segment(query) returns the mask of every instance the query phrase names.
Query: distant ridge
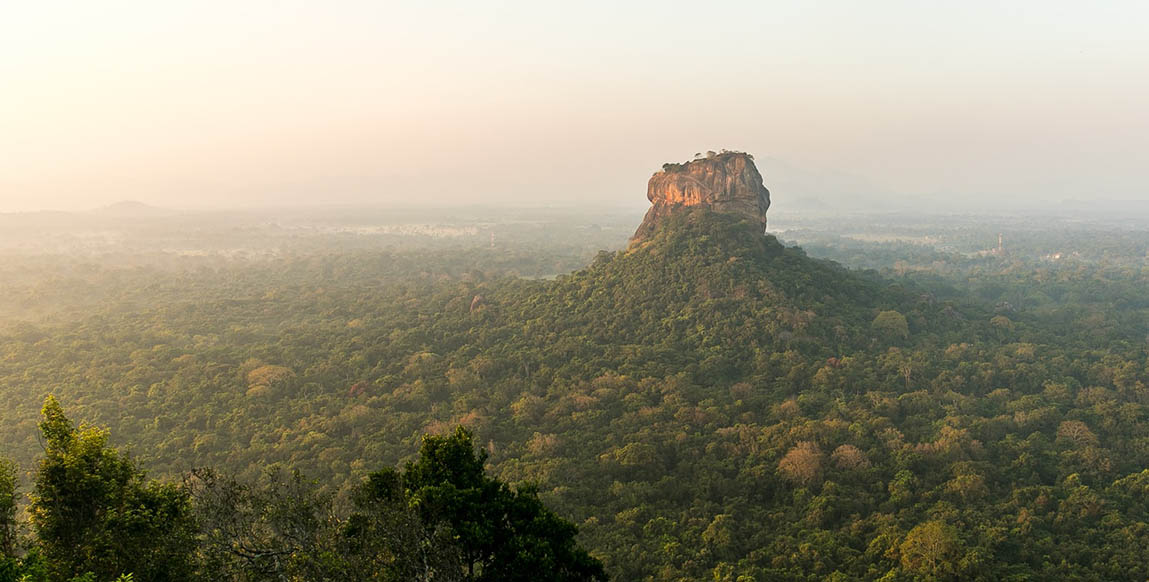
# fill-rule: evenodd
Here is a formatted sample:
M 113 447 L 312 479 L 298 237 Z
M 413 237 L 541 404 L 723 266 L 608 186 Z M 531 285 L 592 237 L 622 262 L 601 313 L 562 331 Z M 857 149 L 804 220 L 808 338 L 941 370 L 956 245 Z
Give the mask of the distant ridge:
M 150 205 L 142 202 L 129 200 L 118 202 L 92 210 L 91 213 L 103 216 L 129 218 L 142 218 L 172 216 L 178 214 L 178 211 Z

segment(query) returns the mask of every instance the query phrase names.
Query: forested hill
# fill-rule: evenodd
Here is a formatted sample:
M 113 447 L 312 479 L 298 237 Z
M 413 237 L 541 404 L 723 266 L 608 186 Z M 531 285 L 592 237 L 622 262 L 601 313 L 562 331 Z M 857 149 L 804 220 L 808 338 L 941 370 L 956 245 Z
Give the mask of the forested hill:
M 678 212 L 663 221 L 650 239 L 635 242 L 628 250 L 600 254 L 592 265 L 545 288 L 514 299 L 518 317 L 538 321 L 537 327 L 573 342 L 576 338 L 596 346 L 632 346 L 638 350 L 654 350 L 672 358 L 676 371 L 704 365 L 700 371 L 714 381 L 749 372 L 750 358 L 793 349 L 812 355 L 840 356 L 855 350 L 920 341 L 941 341 L 946 333 L 975 333 L 953 305 L 941 305 L 928 294 L 905 289 L 871 273 L 851 272 L 830 261 L 810 259 L 800 248 L 784 248 L 773 236 L 757 234 L 735 216 L 700 209 Z M 878 312 L 899 309 L 901 318 L 890 316 L 889 325 L 870 326 Z M 975 319 L 984 315 L 971 305 L 963 306 Z M 658 360 L 648 351 L 647 360 Z M 609 355 L 617 350 L 600 350 Z
M 1144 343 L 1051 332 L 1041 319 L 996 311 L 972 301 L 939 301 L 927 293 L 815 259 L 746 228 L 732 228 L 735 218 L 700 209 L 668 216 L 654 233 L 625 251 L 601 254 L 588 268 L 551 282 L 472 273 L 448 277 L 428 268 L 410 277 L 388 281 L 381 261 L 329 257 L 288 259 L 274 277 L 219 269 L 196 284 L 244 289 L 240 297 L 172 293 L 143 311 L 100 311 L 77 323 L 0 338 L 0 438 L 26 468 L 37 451 L 35 415 L 44 394 L 53 391 L 74 416 L 102 424 L 155 472 L 171 476 L 205 465 L 251 478 L 273 463 L 301 470 L 335 491 L 415 453 L 420 435 L 467 425 L 490 454 L 490 470 L 503 481 L 537 483 L 545 503 L 580 526 L 580 540 L 617 580 L 1144 580 L 1149 573 L 1142 549 L 1149 546 L 1149 391 Z

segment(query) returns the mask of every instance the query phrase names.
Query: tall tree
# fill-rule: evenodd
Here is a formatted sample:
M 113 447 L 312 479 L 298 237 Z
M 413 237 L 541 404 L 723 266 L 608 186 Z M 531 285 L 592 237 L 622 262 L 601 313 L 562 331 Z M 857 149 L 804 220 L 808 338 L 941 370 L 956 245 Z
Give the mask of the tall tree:
M 344 530 L 345 555 L 350 559 L 349 571 L 356 574 L 369 573 L 356 579 L 368 582 L 462 582 L 466 574 L 463 565 L 464 557 L 453 531 L 447 522 L 429 523 L 424 521 L 417 508 L 413 507 L 404 491 L 401 474 L 394 469 L 388 468 L 371 474 L 358 488 L 353 499 L 356 510 L 347 521 Z
M 186 490 L 176 485 L 149 480 L 132 460 L 108 446 L 108 432 L 94 427 L 77 427 L 66 417 L 55 397 L 49 396 L 43 406 L 40 427 L 46 445 L 45 454 L 36 475 L 30 513 L 40 549 L 54 577 L 67 580 L 78 574 L 92 573 L 99 579 L 112 579 L 130 573 L 137 582 L 164 582 L 191 579 L 195 529 Z
M 15 557 L 16 549 L 17 524 L 16 520 L 17 498 L 17 478 L 16 465 L 7 459 L 0 459 L 0 559 L 10 559 Z
M 369 503 L 386 501 L 401 494 L 409 505 L 416 509 L 426 529 L 434 533 L 442 524 L 447 526 L 462 558 L 465 579 L 477 582 L 548 580 L 559 582 L 594 581 L 607 580 L 602 564 L 576 545 L 576 527 L 547 509 L 538 498 L 537 491 L 529 487 L 514 488 L 485 474 L 486 451 L 476 452 L 472 434 L 460 426 L 452 435 L 424 437 L 418 459 L 407 464 L 401 473 L 390 469 L 373 474 L 361 490 L 360 507 L 370 507 Z
M 9 460 L 0 458 L 0 581 L 17 580 L 20 566 L 16 550 L 17 540 L 17 524 L 16 520 L 17 500 L 17 482 L 16 465 Z
M 272 467 L 257 482 L 247 483 L 209 469 L 194 470 L 185 481 L 192 497 L 201 535 L 200 557 L 202 566 L 210 579 L 255 581 L 316 580 L 364 580 L 362 571 L 348 570 L 347 554 L 338 551 L 339 523 L 334 514 L 332 497 L 319 491 L 316 483 L 295 472 L 289 473 Z

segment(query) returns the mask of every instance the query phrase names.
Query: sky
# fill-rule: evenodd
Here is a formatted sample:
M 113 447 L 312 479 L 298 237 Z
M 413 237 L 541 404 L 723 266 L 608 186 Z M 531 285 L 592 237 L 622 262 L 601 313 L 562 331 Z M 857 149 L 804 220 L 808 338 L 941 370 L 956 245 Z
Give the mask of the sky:
M 1149 2 L 856 0 L 709 2 L 578 1 L 450 2 L 207 0 L 192 2 L 15 0 L 0 3 L 0 211 L 92 208 L 126 199 L 175 208 L 332 204 L 489 204 L 645 206 L 645 181 L 662 163 L 725 147 L 756 155 L 776 204 L 816 198 L 953 206 L 1081 200 L 1148 200 L 1149 186 Z

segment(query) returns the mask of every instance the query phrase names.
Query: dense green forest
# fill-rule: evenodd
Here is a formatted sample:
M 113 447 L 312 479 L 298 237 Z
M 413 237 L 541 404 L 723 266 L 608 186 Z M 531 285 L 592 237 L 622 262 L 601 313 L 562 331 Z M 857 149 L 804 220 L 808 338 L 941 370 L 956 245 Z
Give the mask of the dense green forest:
M 207 468 L 189 472 L 181 484 L 149 480 L 130 458 L 109 447 L 106 430 L 72 423 L 53 396 L 47 397 L 39 426 L 46 450 L 36 472 L 29 514 L 34 537 L 22 541 L 16 516 L 18 496 L 13 465 L 0 465 L 0 580 L 15 582 L 76 582 L 152 580 L 170 581 L 229 580 L 335 580 L 382 582 L 445 580 L 477 582 L 547 580 L 576 582 L 607 579 L 600 563 L 574 544 L 575 527 L 542 506 L 533 487 L 513 488 L 485 474 L 485 452 L 476 452 L 471 433 L 460 426 L 452 435 L 426 435 L 418 456 L 401 470 L 386 468 L 371 474 L 354 488 L 350 509 L 337 507 L 333 499 L 297 473 L 267 472 L 261 481 L 245 483 Z
M 147 469 L 164 482 L 139 481 L 143 493 L 179 497 L 205 481 L 232 495 L 287 496 L 331 505 L 344 529 L 325 537 L 337 545 L 357 523 L 367 530 L 403 524 L 450 549 L 435 559 L 458 560 L 462 527 L 448 523 L 446 534 L 395 508 L 386 524 L 362 520 L 364 504 L 394 504 L 399 485 L 418 478 L 427 433 L 483 450 L 469 474 L 514 504 L 520 497 L 578 526 L 578 541 L 616 580 L 1145 580 L 1149 574 L 1149 376 L 1145 323 L 1149 299 L 1143 255 L 1058 266 L 1019 257 L 965 257 L 919 246 L 892 246 L 865 271 L 851 270 L 733 224 L 731 217 L 699 211 L 675 215 L 650 239 L 621 251 L 600 253 L 583 269 L 548 281 L 525 278 L 569 263 L 575 251 L 557 253 L 547 262 L 478 248 L 373 250 L 286 254 L 255 262 L 197 260 L 192 268 L 111 268 L 63 258 L 47 272 L 33 261 L 7 263 L 9 297 L 0 334 L 0 440 L 34 494 L 54 446 L 40 413 L 45 396 L 52 392 L 70 415 L 112 430 L 92 434 L 134 454 L 123 467 Z M 810 251 L 856 265 L 850 246 L 809 245 Z M 189 523 L 211 517 L 189 510 L 188 543 L 211 548 L 212 538 Z M 296 579 L 339 578 L 328 570 L 298 570 Z M 100 581 L 127 572 L 94 572 Z M 164 579 L 140 570 L 135 580 Z M 409 460 L 404 471 L 382 471 Z M 570 559 L 593 568 L 591 557 Z

